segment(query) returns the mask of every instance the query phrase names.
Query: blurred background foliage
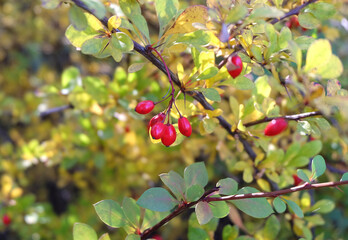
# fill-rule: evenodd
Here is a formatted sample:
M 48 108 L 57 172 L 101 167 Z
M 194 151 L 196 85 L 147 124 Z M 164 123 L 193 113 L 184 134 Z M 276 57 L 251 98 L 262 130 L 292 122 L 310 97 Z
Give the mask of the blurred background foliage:
M 152 144 L 147 134 L 147 123 L 152 116 L 141 117 L 133 112 L 133 108 L 140 99 L 160 99 L 165 93 L 168 86 L 166 76 L 136 53 L 127 55 L 121 63 L 116 63 L 110 58 L 99 60 L 93 57 L 84 55 L 71 46 L 65 37 L 65 31 L 69 24 L 68 5 L 64 4 L 53 10 L 43 9 L 39 0 L 25 1 L 1 0 L 0 5 L 0 201 L 0 215 L 8 214 L 12 220 L 11 225 L 7 227 L 0 223 L 0 239 L 72 239 L 72 225 L 76 222 L 88 223 L 100 232 L 109 231 L 113 239 L 122 239 L 125 233 L 107 228 L 97 217 L 92 204 L 103 199 L 113 199 L 121 202 L 124 196 L 139 197 L 146 188 L 159 185 L 158 174 L 172 170 L 180 172 L 188 165 L 197 161 L 204 161 L 207 165 L 212 187 L 219 178 L 231 176 L 249 183 L 264 191 L 271 190 L 270 183 L 254 175 L 253 164 L 242 148 L 242 144 L 231 139 L 226 141 L 226 132 L 221 128 L 216 128 L 213 134 L 200 135 L 199 130 L 200 115 L 190 119 L 195 133 L 176 147 L 166 148 L 159 144 Z M 299 200 L 303 208 L 310 206 L 310 194 L 314 194 L 316 199 L 330 199 L 337 205 L 331 212 L 310 222 L 318 233 L 324 230 L 328 235 L 324 239 L 344 239 L 348 232 L 348 189 L 343 186 L 343 192 L 328 189 L 315 192 L 293 194 L 293 198 Z M 338 128 L 332 128 L 320 136 L 323 145 L 321 153 L 334 168 L 322 180 L 339 180 L 336 170 L 347 171 L 348 158 L 347 141 L 348 122 L 337 121 Z M 325 36 L 331 40 L 334 53 L 338 55 L 346 68 L 348 64 L 348 19 L 328 21 L 320 31 L 309 30 L 306 35 Z M 265 221 L 250 218 L 235 211 L 221 221 L 219 226 L 232 222 L 245 232 L 255 236 Z M 163 239 L 185 239 L 188 223 L 177 217 L 161 233 Z M 293 239 L 293 226 L 309 223 L 304 220 L 289 221 L 294 217 L 288 213 L 278 216 L 281 226 L 280 239 Z M 280 149 L 292 142 L 306 143 L 307 137 L 289 133 L 271 141 L 275 149 Z M 157 35 L 158 27 L 152 1 L 144 1 L 143 10 L 152 34 Z M 85 90 L 70 92 L 69 86 L 64 84 L 64 77 L 76 79 L 76 84 L 81 81 L 90 82 L 90 88 L 98 88 L 98 92 Z M 173 57 L 170 67 L 174 69 L 177 62 L 190 65 L 190 56 L 184 53 Z M 226 89 L 225 96 L 233 95 L 239 99 L 247 99 L 251 92 L 232 89 Z M 279 168 L 279 172 L 284 174 L 289 186 L 293 184 L 292 176 L 296 168 Z M 145 68 L 135 73 L 127 73 L 128 66 L 137 62 L 146 62 Z M 344 89 L 348 87 L 348 71 L 344 71 L 339 79 Z M 339 12 L 348 17 L 348 5 L 341 2 Z M 204 1 L 186 1 L 181 3 L 180 8 L 194 4 L 204 4 Z M 218 105 L 226 113 L 230 112 L 228 100 Z M 49 114 L 51 110 L 61 106 L 64 110 Z M 221 236 L 222 227 L 218 227 L 217 236 Z M 196 224 L 190 217 L 190 226 Z M 190 214 L 184 214 L 183 218 L 188 219 Z M 258 152 L 259 159 L 265 156 Z M 257 131 L 261 129 L 266 125 L 260 125 Z M 114 1 L 103 1 L 107 4 Z

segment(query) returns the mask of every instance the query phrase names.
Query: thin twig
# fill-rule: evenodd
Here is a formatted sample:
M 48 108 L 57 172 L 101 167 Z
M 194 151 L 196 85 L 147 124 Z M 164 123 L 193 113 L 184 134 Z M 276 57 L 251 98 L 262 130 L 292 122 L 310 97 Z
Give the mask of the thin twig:
M 348 184 L 348 179 L 347 181 L 333 182 L 328 182 L 313 184 L 305 183 L 301 185 L 287 189 L 277 190 L 279 191 L 267 192 L 260 192 L 254 193 L 240 194 L 227 196 L 219 197 L 207 197 L 207 198 L 203 200 L 207 202 L 218 201 L 238 200 L 242 199 L 259 198 L 274 198 L 283 195 L 295 192 L 312 189 L 317 189 L 321 188 L 334 187 Z
M 274 24 L 280 21 L 293 15 L 295 15 L 299 14 L 299 13 L 302 9 L 310 4 L 315 2 L 319 0 L 310 0 L 297 7 L 291 10 L 282 17 L 278 19 L 274 19 L 269 23 Z
M 254 121 L 244 124 L 245 127 L 248 127 L 256 125 L 262 123 L 268 122 L 278 118 L 283 118 L 287 120 L 292 120 L 296 121 L 302 119 L 302 118 L 306 118 L 315 116 L 319 116 L 323 114 L 319 111 L 313 111 L 315 112 L 310 112 L 298 114 L 292 115 L 288 115 L 277 117 L 265 117 L 259 120 Z
M 58 107 L 52 108 L 42 112 L 40 112 L 39 116 L 41 117 L 39 118 L 44 118 L 51 114 L 56 113 L 62 112 L 63 111 L 67 109 L 71 109 L 74 107 L 70 104 L 68 105 L 66 105 Z

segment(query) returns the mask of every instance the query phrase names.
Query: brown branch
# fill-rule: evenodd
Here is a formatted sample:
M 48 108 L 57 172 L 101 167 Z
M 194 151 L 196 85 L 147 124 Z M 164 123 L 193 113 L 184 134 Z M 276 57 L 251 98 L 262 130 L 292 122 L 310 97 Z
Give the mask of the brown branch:
M 283 118 L 287 120 L 295 120 L 295 121 L 299 120 L 303 118 L 313 117 L 314 116 L 319 116 L 323 114 L 319 111 L 313 111 L 315 112 L 300 113 L 302 114 L 289 115 L 277 117 L 265 117 L 259 120 L 254 121 L 244 124 L 245 127 L 248 127 L 256 125 L 262 123 L 268 122 L 278 118 Z
M 242 142 L 243 145 L 250 158 L 254 160 L 256 157 L 256 155 L 252 148 L 250 144 L 246 139 L 237 132 L 231 132 L 231 124 L 228 123 L 226 119 L 219 115 L 218 119 L 221 126 L 228 131 L 228 133 L 232 135 L 235 139 L 237 139 Z M 163 63 L 147 48 L 142 46 L 137 42 L 133 40 L 134 50 L 141 54 L 160 70 L 167 75 L 167 72 Z M 191 96 L 201 104 L 205 109 L 210 110 L 214 110 L 211 104 L 209 104 L 201 92 L 195 91 L 186 91 L 185 93 Z M 82 1 L 78 0 L 72 0 L 77 6 L 92 14 L 96 17 L 93 12 L 93 10 L 88 8 Z M 169 73 L 174 83 L 181 89 L 181 83 L 176 74 L 174 74 L 169 68 Z M 107 27 L 108 18 L 104 17 L 105 18 L 99 20 L 103 25 Z
M 273 198 L 290 193 L 300 191 L 330 187 L 335 187 L 340 185 L 344 185 L 348 184 L 348 181 L 341 181 L 339 182 L 328 182 L 313 184 L 305 183 L 299 186 L 294 187 L 271 192 L 260 192 L 256 193 L 240 194 L 228 196 L 218 197 L 210 197 L 210 195 L 218 190 L 217 188 L 214 188 L 205 192 L 199 200 L 185 204 L 181 204 L 171 213 L 154 226 L 145 230 L 141 235 L 141 239 L 144 240 L 150 237 L 154 232 L 174 218 L 197 204 L 202 201 L 209 202 L 220 201 L 237 200 L 255 198 Z
M 51 114 L 61 112 L 67 109 L 72 109 L 74 108 L 73 105 L 69 104 L 70 105 L 66 105 L 62 106 L 49 109 L 45 111 L 41 112 L 40 113 L 39 115 L 42 120 L 44 118 Z
M 261 192 L 244 194 L 240 194 L 228 196 L 218 197 L 208 197 L 203 200 L 209 202 L 216 201 L 239 200 L 241 199 L 260 198 L 269 198 L 269 197 L 273 198 L 290 193 L 306 190 L 323 188 L 330 187 L 334 187 L 348 184 L 348 179 L 347 181 L 333 182 L 328 182 L 313 184 L 305 183 L 301 185 L 287 189 L 277 190 L 279 191 L 267 192 Z
M 293 15 L 298 15 L 301 10 L 310 4 L 319 1 L 317 0 L 308 0 L 308 1 L 297 7 L 291 10 L 283 16 L 281 18 L 277 19 L 274 19 L 269 23 L 274 24 L 280 21 Z

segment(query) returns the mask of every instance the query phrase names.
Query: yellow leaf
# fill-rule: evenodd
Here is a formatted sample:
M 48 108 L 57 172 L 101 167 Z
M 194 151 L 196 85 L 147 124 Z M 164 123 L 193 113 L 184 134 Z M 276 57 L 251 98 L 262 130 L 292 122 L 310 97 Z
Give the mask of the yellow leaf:
M 198 30 L 191 24 L 196 23 L 200 23 L 205 25 L 206 21 L 206 17 L 208 16 L 208 12 L 206 7 L 202 5 L 194 5 L 196 6 L 191 6 L 187 8 L 182 12 L 174 23 L 170 28 L 163 36 L 164 38 L 172 34 L 189 33 Z
M 121 25 L 121 18 L 120 18 L 115 15 L 113 16 L 110 18 L 109 17 L 108 23 L 108 27 L 109 31 L 113 31 L 111 30 L 116 29 Z

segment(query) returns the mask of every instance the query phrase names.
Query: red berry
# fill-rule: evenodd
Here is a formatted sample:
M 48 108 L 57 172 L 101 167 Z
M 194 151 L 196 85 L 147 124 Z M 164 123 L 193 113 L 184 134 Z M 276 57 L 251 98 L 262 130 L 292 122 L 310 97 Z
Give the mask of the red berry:
M 157 122 L 151 129 L 151 135 L 153 139 L 160 139 L 163 135 L 165 127 L 165 125 L 161 122 Z
M 159 122 L 163 122 L 164 120 L 166 115 L 164 114 L 166 113 L 161 112 L 163 113 L 160 113 L 156 115 L 152 118 L 151 119 L 148 125 L 148 128 L 154 126 L 155 124 Z
M 161 138 L 162 143 L 167 147 L 174 143 L 176 139 L 176 131 L 173 125 L 169 124 L 166 124 L 164 129 L 163 134 Z
M 151 239 L 159 240 L 163 240 L 163 238 L 159 235 L 155 235 L 151 237 L 153 238 Z
M 296 174 L 291 175 L 293 176 L 294 184 L 296 186 L 300 185 L 302 181 Z
M 279 134 L 284 131 L 287 127 L 288 125 L 287 121 L 283 118 L 278 118 L 274 119 L 270 122 L 269 122 L 264 131 L 264 135 L 269 136 L 274 136 Z
M 146 114 L 152 111 L 155 105 L 153 101 L 147 100 L 145 101 L 141 101 L 143 102 L 138 103 L 135 109 L 136 112 L 140 114 Z
M 190 123 L 187 118 L 183 117 L 180 117 L 178 121 L 178 127 L 181 134 L 187 137 L 189 137 L 190 136 L 192 132 L 192 128 Z
M 5 214 L 2 219 L 4 225 L 7 226 L 11 224 L 11 218 L 6 214 Z
M 243 68 L 243 64 L 241 58 L 237 55 L 236 55 L 232 57 L 230 56 L 227 61 L 226 66 L 227 69 L 230 75 L 234 78 L 235 78 L 241 74 Z

